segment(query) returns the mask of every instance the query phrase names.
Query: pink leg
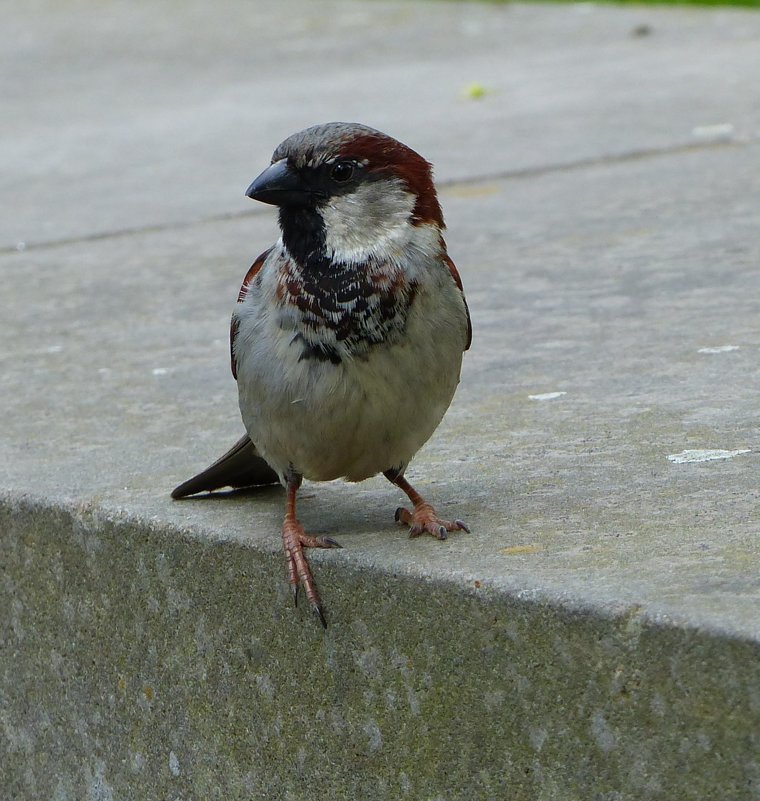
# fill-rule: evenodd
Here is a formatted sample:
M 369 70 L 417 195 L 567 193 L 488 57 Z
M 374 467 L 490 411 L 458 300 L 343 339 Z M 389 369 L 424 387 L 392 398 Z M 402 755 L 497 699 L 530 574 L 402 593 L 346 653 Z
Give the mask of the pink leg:
M 304 529 L 296 517 L 296 494 L 301 482 L 301 476 L 296 474 L 287 479 L 287 493 L 286 512 L 283 524 L 282 534 L 284 550 L 288 561 L 289 577 L 295 603 L 297 606 L 299 587 L 303 587 L 307 598 L 323 626 L 327 626 L 320 598 L 304 550 L 309 547 L 330 548 L 341 547 L 333 538 L 324 536 L 313 537 L 306 534 Z

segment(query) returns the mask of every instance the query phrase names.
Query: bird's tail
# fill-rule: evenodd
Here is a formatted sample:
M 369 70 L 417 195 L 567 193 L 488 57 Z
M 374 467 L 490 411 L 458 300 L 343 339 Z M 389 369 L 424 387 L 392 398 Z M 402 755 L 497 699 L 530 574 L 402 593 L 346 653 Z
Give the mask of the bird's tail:
M 178 486 L 171 493 L 171 498 L 178 499 L 202 492 L 208 492 L 225 487 L 241 488 L 279 483 L 279 476 L 258 453 L 255 446 L 247 435 L 244 435 L 232 448 L 206 469 Z

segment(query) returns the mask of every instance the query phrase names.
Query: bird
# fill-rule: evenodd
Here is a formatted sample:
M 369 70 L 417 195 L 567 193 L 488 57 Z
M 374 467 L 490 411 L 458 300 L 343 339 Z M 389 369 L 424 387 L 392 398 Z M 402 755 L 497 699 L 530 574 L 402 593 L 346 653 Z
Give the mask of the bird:
M 296 516 L 296 498 L 303 479 L 320 483 L 340 478 L 355 483 L 382 474 L 408 497 L 412 508 L 397 508 L 395 520 L 409 527 L 410 538 L 426 533 L 442 541 L 451 531 L 470 531 L 462 520 L 444 520 L 404 477 L 407 465 L 440 424 L 459 384 L 463 355 L 472 341 L 472 324 L 462 284 L 443 237 L 445 223 L 432 176 L 432 165 L 410 147 L 379 131 L 359 123 L 334 122 L 315 125 L 290 136 L 275 148 L 270 165 L 254 179 L 245 193 L 248 198 L 278 207 L 279 240 L 256 259 L 244 278 L 232 316 L 230 334 L 231 369 L 237 383 L 241 416 L 247 433 L 213 465 L 174 489 L 173 499 L 224 488 L 281 483 L 287 491 L 282 539 L 295 606 L 301 588 L 323 627 L 327 626 L 324 608 L 306 556 L 306 549 L 342 547 L 332 536 L 309 536 Z

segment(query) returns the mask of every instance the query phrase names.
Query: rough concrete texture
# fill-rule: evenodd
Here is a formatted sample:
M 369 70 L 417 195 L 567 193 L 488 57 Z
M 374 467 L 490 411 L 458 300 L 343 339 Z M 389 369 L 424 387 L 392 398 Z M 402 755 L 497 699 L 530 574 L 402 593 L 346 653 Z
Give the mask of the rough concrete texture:
M 757 474 L 760 219 L 760 112 L 756 92 L 760 15 L 734 11 L 413 3 L 99 4 L 84 1 L 68 7 L 43 3 L 6 9 L 2 161 L 1 314 L 0 563 L 0 786 L 10 799 L 404 798 L 413 799 L 748 799 L 760 797 L 760 684 Z M 241 196 L 281 138 L 308 123 L 342 118 L 372 123 L 413 145 L 437 164 L 451 252 L 464 279 L 476 331 L 454 406 L 409 473 L 441 510 L 469 521 L 473 534 L 411 541 L 391 520 L 400 495 L 383 480 L 306 486 L 299 514 L 311 532 L 335 535 L 345 549 L 311 556 L 331 622 L 325 634 L 306 610 L 291 609 L 278 542 L 284 494 L 278 489 L 173 504 L 167 492 L 241 434 L 226 338 L 231 305 L 248 264 L 276 235 L 274 216 Z M 463 96 L 473 80 L 488 90 L 479 101 Z

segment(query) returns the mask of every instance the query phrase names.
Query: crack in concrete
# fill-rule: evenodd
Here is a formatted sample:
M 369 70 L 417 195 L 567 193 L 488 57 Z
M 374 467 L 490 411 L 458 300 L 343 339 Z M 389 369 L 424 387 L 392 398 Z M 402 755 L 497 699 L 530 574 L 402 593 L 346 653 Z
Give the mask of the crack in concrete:
M 597 167 L 698 151 L 751 146 L 760 142 L 759 136 L 735 136 L 708 141 L 688 142 L 662 147 L 643 148 L 612 155 L 593 156 L 574 161 L 532 166 L 461 178 L 454 178 L 436 181 L 437 189 L 445 189 L 462 186 L 473 186 L 487 182 L 529 179 L 546 175 L 566 173 Z M 268 212 L 262 208 L 220 213 L 185 221 L 130 227 L 93 233 L 87 235 L 36 242 L 30 242 L 0 246 L 0 255 L 55 248 L 141 234 L 186 229 L 192 227 L 262 215 Z

